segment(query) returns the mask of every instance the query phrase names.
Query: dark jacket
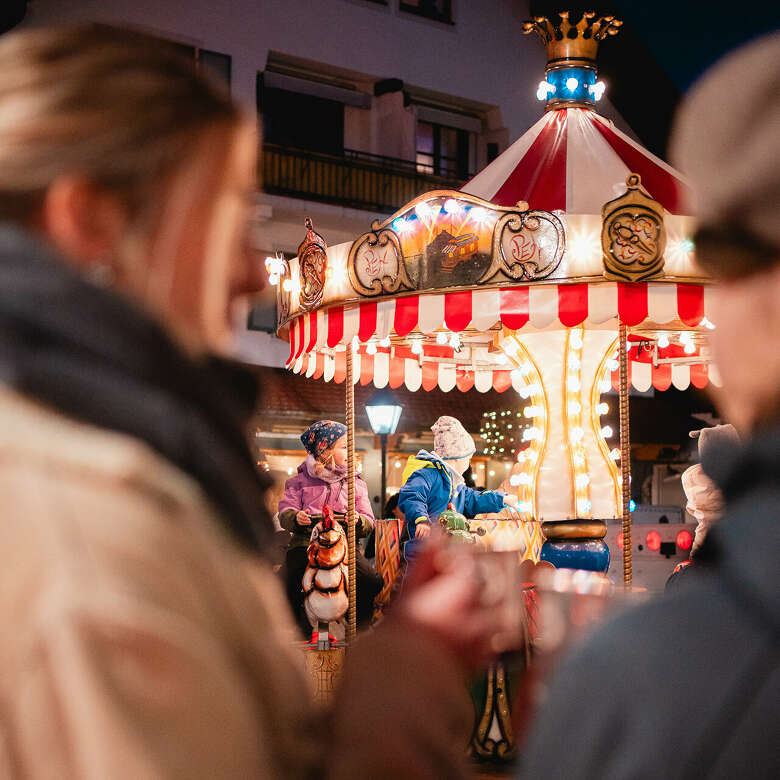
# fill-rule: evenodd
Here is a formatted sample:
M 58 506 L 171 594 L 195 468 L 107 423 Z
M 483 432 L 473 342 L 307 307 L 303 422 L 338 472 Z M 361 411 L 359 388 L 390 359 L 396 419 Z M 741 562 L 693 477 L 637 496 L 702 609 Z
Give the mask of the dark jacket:
M 707 535 L 709 565 L 696 571 L 696 580 L 672 595 L 631 611 L 602 629 L 564 664 L 552 683 L 549 696 L 524 751 L 519 778 L 597 778 L 780 778 L 780 565 L 780 428 L 753 440 L 742 452 L 725 453 L 708 471 L 726 494 L 725 518 Z

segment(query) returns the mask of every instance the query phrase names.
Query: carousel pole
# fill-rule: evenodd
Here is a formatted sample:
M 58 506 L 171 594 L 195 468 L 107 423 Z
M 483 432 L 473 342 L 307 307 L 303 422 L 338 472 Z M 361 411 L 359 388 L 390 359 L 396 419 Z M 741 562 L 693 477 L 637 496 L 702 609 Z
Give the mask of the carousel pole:
M 622 321 L 619 325 L 619 374 L 620 386 L 619 409 L 621 469 L 623 561 L 623 579 L 625 588 L 630 590 L 632 583 L 632 542 L 631 538 L 630 485 L 630 449 L 628 371 L 627 338 L 627 327 Z
M 348 510 L 347 514 L 348 528 L 348 569 L 349 593 L 348 622 L 346 636 L 348 645 L 354 641 L 356 634 L 356 520 L 355 497 L 355 440 L 354 387 L 353 346 L 348 343 L 346 351 L 346 413 L 348 464 L 348 474 L 347 478 L 348 492 Z

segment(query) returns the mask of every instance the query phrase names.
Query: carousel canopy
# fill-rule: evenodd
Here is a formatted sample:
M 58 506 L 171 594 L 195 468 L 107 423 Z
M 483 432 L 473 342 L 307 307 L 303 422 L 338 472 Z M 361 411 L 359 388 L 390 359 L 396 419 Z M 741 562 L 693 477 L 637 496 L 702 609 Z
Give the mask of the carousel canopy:
M 672 215 L 684 215 L 690 200 L 688 187 L 683 176 L 615 127 L 613 123 L 589 108 L 575 107 L 549 111 L 510 147 L 464 186 L 462 191 L 502 206 L 513 206 L 519 201 L 526 201 L 536 209 L 577 214 L 599 215 L 604 203 L 616 197 L 624 188 L 624 183 L 631 172 L 641 175 L 642 187 Z

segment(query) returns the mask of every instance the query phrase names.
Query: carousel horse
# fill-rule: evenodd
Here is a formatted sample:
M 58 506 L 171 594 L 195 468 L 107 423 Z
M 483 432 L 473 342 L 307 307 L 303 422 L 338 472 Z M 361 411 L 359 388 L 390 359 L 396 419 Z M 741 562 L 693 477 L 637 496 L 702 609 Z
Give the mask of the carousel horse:
M 323 519 L 315 525 L 307 551 L 308 564 L 303 577 L 304 605 L 305 611 L 313 630 L 312 641 L 317 642 L 319 634 L 328 635 L 331 642 L 335 640 L 328 632 L 331 623 L 338 625 L 338 631 L 343 637 L 345 626 L 345 617 L 349 606 L 348 587 L 347 540 L 345 531 L 335 518 L 330 507 L 326 505 L 323 509 Z

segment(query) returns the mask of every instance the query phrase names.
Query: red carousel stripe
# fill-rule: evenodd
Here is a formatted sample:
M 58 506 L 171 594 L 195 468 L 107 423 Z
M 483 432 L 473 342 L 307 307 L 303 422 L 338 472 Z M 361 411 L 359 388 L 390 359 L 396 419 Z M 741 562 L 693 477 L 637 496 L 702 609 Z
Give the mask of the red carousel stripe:
M 374 372 L 374 355 L 366 354 L 361 354 L 360 365 L 360 373 L 359 382 L 361 386 L 368 385 L 373 380 Z
M 340 383 L 344 381 L 346 377 L 346 351 L 340 351 L 335 353 L 335 363 L 333 381 L 337 383 Z
M 289 333 L 290 353 L 286 365 L 288 368 L 292 364 L 294 360 L 296 340 L 296 321 L 292 320 L 289 327 Z
M 628 326 L 634 326 L 648 318 L 648 292 L 646 283 L 628 283 L 620 282 L 618 286 L 618 312 L 620 321 Z
M 619 393 L 620 391 L 620 375 L 619 368 L 611 372 L 611 382 L 614 390 Z M 627 360 L 627 378 L 628 384 L 630 387 L 632 380 L 632 360 Z
M 690 327 L 698 327 L 704 315 L 704 290 L 702 285 L 684 284 L 677 284 L 677 299 L 678 313 L 682 321 Z
M 391 389 L 398 389 L 403 385 L 405 378 L 405 358 L 399 355 L 396 349 L 396 354 L 390 359 L 389 374 L 389 385 Z
M 565 284 L 558 285 L 558 298 L 559 320 L 565 327 L 573 327 L 579 325 L 588 317 L 588 283 L 578 283 L 576 284 Z
M 707 386 L 709 381 L 708 370 L 708 366 L 705 364 L 695 364 L 690 366 L 690 374 L 691 382 L 696 388 L 701 389 Z
M 315 370 L 312 376 L 313 379 L 320 379 L 324 373 L 324 369 L 325 357 L 323 353 L 317 351 L 316 355 L 316 359 Z
M 474 385 L 475 379 L 475 375 L 473 371 L 466 371 L 462 369 L 456 369 L 456 385 L 461 392 L 468 392 Z
M 657 200 L 669 211 L 674 214 L 684 214 L 686 185 L 615 133 L 606 123 L 594 118 L 591 123 L 601 134 L 631 172 L 641 175 L 641 184 L 653 198 Z
M 307 353 L 312 351 L 315 347 L 317 340 L 317 311 L 313 311 L 308 314 L 309 320 L 309 339 L 305 350 Z
M 529 319 L 529 289 L 527 285 L 519 287 L 502 289 L 500 291 L 500 317 L 503 324 L 508 328 L 516 330 L 520 329 L 526 325 Z
M 334 348 L 342 341 L 344 329 L 344 315 L 343 306 L 336 306 L 327 311 L 328 330 L 327 333 L 327 344 L 329 348 Z
M 493 203 L 503 206 L 514 206 L 518 201 L 525 200 L 530 204 L 531 208 L 551 211 L 557 209 L 566 210 L 566 169 L 567 113 L 565 109 L 555 112 L 552 119 L 541 131 L 525 154 L 492 198 Z
M 430 391 L 438 386 L 438 374 L 439 368 L 438 363 L 429 361 L 422 364 L 422 386 L 426 391 Z
M 416 328 L 418 320 L 419 304 L 419 299 L 417 295 L 397 298 L 395 302 L 394 324 L 394 328 L 397 335 L 402 337 L 407 335 Z
M 447 328 L 452 331 L 457 332 L 465 330 L 472 318 L 472 294 L 470 290 L 456 292 L 446 293 L 444 301 L 444 321 Z
M 672 372 L 672 368 L 671 364 L 660 364 L 652 368 L 652 383 L 654 388 L 660 391 L 665 391 L 671 386 Z
M 446 359 L 453 358 L 454 354 L 454 348 L 447 345 L 432 344 L 423 346 L 423 353 L 424 357 L 446 358 Z M 411 357 L 415 357 L 412 353 Z
M 377 319 L 377 301 L 364 302 L 359 305 L 359 320 L 358 337 L 361 342 L 367 342 L 373 336 L 376 331 Z
M 303 352 L 305 336 L 305 316 L 296 318 L 297 328 L 296 346 L 295 359 L 297 359 Z
M 504 392 L 512 386 L 511 372 L 507 370 L 497 370 L 493 372 L 493 388 L 500 393 Z

